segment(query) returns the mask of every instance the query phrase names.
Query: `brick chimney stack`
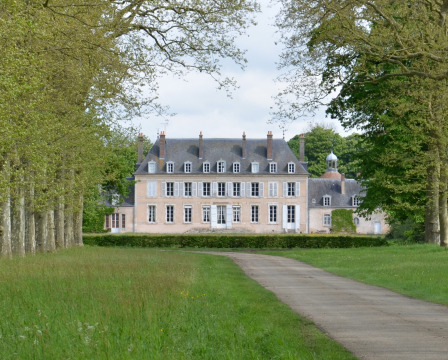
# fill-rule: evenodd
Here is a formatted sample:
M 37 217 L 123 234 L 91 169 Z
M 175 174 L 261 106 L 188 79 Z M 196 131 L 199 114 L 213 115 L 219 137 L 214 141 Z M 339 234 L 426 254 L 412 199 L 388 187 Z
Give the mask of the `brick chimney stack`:
M 242 158 L 245 159 L 246 157 L 246 134 L 247 133 L 243 132 L 242 141 Z
M 143 162 L 143 158 L 144 138 L 143 133 L 139 133 L 138 136 L 138 150 L 138 159 L 137 163 L 139 163 L 139 164 Z
M 273 158 L 273 136 L 272 131 L 268 131 L 267 138 L 267 160 L 272 160 Z
M 166 143 L 165 132 L 163 131 L 160 132 L 159 143 L 159 159 L 165 159 L 165 145 Z
M 305 162 L 305 134 L 301 134 L 299 138 L 299 161 L 301 162 Z
M 199 153 L 198 155 L 199 159 L 203 159 L 203 135 L 201 130 L 199 137 Z
M 345 192 L 346 178 L 345 174 L 341 174 L 341 194 L 343 194 L 344 196 Z

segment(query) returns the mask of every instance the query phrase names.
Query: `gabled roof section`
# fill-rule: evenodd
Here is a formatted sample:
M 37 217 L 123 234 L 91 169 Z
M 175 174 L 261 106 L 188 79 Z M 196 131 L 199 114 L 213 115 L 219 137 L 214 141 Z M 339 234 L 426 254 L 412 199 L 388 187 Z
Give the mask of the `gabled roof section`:
M 296 165 L 296 175 L 308 175 L 308 173 L 295 156 L 287 144 L 284 139 L 272 139 L 272 146 L 273 160 L 267 160 L 267 139 L 246 139 L 246 158 L 242 158 L 242 151 L 243 141 L 240 139 L 202 139 L 202 148 L 203 158 L 199 160 L 199 139 L 174 139 L 166 138 L 165 147 L 165 159 L 159 159 L 160 143 L 160 139 L 157 140 L 148 154 L 135 173 L 137 175 L 148 174 L 148 161 L 155 161 L 157 165 L 156 173 L 166 173 L 166 162 L 174 162 L 174 174 L 184 174 L 184 162 L 192 162 L 192 172 L 189 174 L 203 174 L 202 165 L 205 161 L 210 163 L 210 173 L 217 174 L 217 169 L 216 165 L 218 161 L 222 160 L 226 162 L 226 173 L 233 174 L 232 164 L 238 161 L 241 165 L 240 172 L 234 176 L 251 174 L 251 162 L 259 162 L 259 174 L 269 174 L 269 163 L 273 162 L 277 162 L 277 174 L 288 174 L 288 163 L 293 161 Z
M 361 195 L 362 189 L 360 183 L 353 179 L 345 179 L 345 193 L 341 195 L 341 180 L 320 178 L 310 178 L 308 182 L 308 192 L 309 190 L 308 199 L 309 207 L 323 207 L 323 197 L 327 195 L 331 197 L 331 205 L 327 208 L 342 208 L 353 207 L 352 202 L 352 197 Z M 315 202 L 312 202 L 314 198 Z

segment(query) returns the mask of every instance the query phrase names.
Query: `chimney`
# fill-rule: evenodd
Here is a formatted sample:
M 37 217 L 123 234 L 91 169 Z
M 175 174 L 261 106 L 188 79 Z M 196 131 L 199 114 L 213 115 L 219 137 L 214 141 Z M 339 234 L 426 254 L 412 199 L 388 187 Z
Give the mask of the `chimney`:
M 199 137 L 199 156 L 198 154 L 199 159 L 203 159 L 203 135 L 201 130 Z
M 246 134 L 247 133 L 243 132 L 242 141 L 242 158 L 245 159 L 246 157 Z
M 267 160 L 272 160 L 273 158 L 273 136 L 272 131 L 268 131 L 267 138 Z
M 341 194 L 343 194 L 344 196 L 345 192 L 345 187 L 346 183 L 345 185 L 346 178 L 345 174 L 341 174 Z
M 165 137 L 165 132 L 163 131 L 160 132 L 159 143 L 159 159 L 165 159 L 165 146 L 166 142 Z
M 138 138 L 138 158 L 137 164 L 138 162 L 139 164 L 143 162 L 143 151 L 144 143 L 143 145 L 144 139 L 143 133 L 139 133 Z
M 301 162 L 305 162 L 305 134 L 301 134 L 299 138 L 299 161 Z

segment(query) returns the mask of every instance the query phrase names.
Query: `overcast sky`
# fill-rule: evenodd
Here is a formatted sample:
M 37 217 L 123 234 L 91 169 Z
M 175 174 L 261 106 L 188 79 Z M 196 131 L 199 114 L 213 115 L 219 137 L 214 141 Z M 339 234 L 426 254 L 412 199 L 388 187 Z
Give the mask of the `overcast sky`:
M 276 10 L 266 5 L 267 1 L 262 0 L 262 11 L 257 18 L 258 25 L 248 30 L 248 36 L 241 38 L 239 44 L 242 48 L 247 49 L 246 57 L 248 61 L 247 67 L 243 72 L 235 66 L 226 66 L 223 70 L 223 74 L 235 78 L 238 83 L 239 88 L 233 91 L 232 98 L 228 97 L 225 91 L 216 89 L 217 85 L 211 78 L 203 74 L 193 73 L 183 79 L 178 79 L 168 76 L 160 79 L 159 101 L 164 105 L 169 105 L 171 112 L 177 114 L 166 122 L 161 118 L 154 115 L 140 119 L 135 119 L 135 124 L 141 127 L 142 132 L 153 141 L 156 139 L 158 131 L 165 130 L 167 138 L 196 138 L 202 130 L 205 138 L 239 138 L 245 130 L 248 138 L 264 138 L 269 130 L 273 131 L 274 138 L 283 138 L 283 132 L 277 124 L 268 124 L 270 117 L 271 108 L 274 104 L 273 96 L 277 95 L 278 89 L 274 81 L 278 75 L 277 64 L 282 45 L 275 45 L 276 37 L 274 23 Z M 297 134 L 305 132 L 309 126 L 307 120 L 293 122 L 287 125 L 284 136 L 287 141 Z M 338 123 L 326 118 L 322 112 L 315 117 L 314 121 L 318 123 L 323 122 L 330 124 L 338 131 L 342 133 L 342 129 Z

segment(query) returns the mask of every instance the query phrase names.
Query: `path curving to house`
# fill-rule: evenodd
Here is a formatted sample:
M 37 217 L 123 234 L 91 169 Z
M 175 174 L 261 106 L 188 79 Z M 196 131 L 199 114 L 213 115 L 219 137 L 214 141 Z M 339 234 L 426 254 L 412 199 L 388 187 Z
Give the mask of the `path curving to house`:
M 324 332 L 351 352 L 360 359 L 379 360 L 448 360 L 448 307 L 410 298 L 379 287 L 367 285 L 335 275 L 296 260 L 275 256 L 226 252 L 205 252 L 214 255 L 228 256 L 233 259 L 247 275 L 275 294 L 280 300 L 288 305 L 296 312 L 312 321 Z

